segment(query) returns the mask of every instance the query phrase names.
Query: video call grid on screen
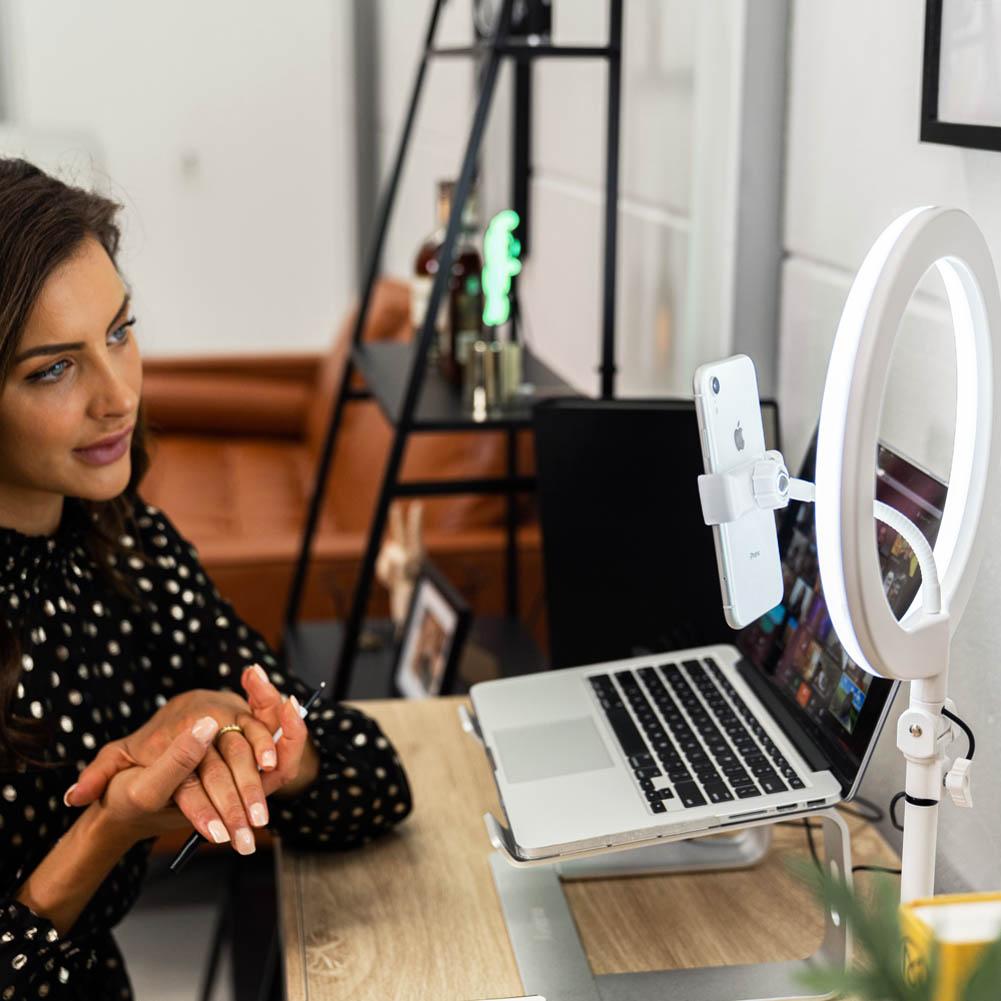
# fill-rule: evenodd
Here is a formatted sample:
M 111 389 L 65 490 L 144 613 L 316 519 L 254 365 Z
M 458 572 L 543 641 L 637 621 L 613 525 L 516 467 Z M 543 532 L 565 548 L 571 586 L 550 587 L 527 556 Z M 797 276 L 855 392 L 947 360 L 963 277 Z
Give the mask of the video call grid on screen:
M 847 751 L 854 751 L 852 740 L 874 679 L 844 652 L 834 631 L 820 584 L 815 531 L 815 506 L 804 504 L 791 505 L 782 524 L 784 593 L 782 602 L 740 633 L 737 644 L 746 657 L 769 678 L 787 700 L 794 702 L 808 717 Z M 877 457 L 876 498 L 905 514 L 934 546 L 939 530 L 947 488 L 943 483 L 881 445 Z M 908 610 L 920 590 L 920 570 L 911 548 L 893 529 L 873 519 L 885 591 L 889 605 L 898 619 Z

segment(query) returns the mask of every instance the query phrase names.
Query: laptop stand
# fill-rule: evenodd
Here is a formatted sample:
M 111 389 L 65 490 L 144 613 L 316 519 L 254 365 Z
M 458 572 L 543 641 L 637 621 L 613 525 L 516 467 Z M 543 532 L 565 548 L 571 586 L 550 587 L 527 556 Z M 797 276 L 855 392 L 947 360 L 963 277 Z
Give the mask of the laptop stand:
M 827 909 L 823 939 L 816 953 L 803 960 L 675 970 L 593 975 L 562 886 L 562 880 L 744 868 L 756 864 L 768 850 L 774 825 L 792 818 L 818 820 L 823 834 L 821 861 L 829 871 L 851 881 L 850 835 L 845 820 L 833 809 L 806 813 L 788 814 L 752 821 L 733 831 L 733 836 L 691 839 L 682 834 L 635 846 L 590 849 L 552 861 L 521 858 L 511 832 L 488 813 L 484 818 L 495 852 L 489 860 L 525 993 L 543 995 L 547 1001 L 806 1001 L 830 998 L 832 994 L 804 994 L 798 975 L 815 964 L 846 968 L 850 960 L 849 933 L 837 914 Z M 464 729 L 480 741 L 477 723 L 462 705 L 459 713 Z

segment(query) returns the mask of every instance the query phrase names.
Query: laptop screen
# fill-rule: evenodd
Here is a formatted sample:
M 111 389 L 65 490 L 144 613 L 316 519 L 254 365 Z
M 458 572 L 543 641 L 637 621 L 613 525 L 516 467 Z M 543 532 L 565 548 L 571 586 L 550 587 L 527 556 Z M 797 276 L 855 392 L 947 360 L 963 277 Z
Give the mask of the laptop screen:
M 784 593 L 782 602 L 756 622 L 739 632 L 736 645 L 759 672 L 766 677 L 790 711 L 832 763 L 833 770 L 849 785 L 861 765 L 894 684 L 864 672 L 846 655 L 835 634 L 820 585 L 814 522 L 814 505 L 795 503 L 788 506 L 780 525 Z M 902 512 L 915 523 L 933 546 L 936 541 L 946 495 L 946 485 L 881 444 L 878 450 L 876 497 Z M 920 590 L 920 574 L 915 556 L 902 537 L 883 523 L 873 522 L 888 603 L 899 620 L 909 608 Z M 814 480 L 816 438 L 799 473 L 803 479 Z

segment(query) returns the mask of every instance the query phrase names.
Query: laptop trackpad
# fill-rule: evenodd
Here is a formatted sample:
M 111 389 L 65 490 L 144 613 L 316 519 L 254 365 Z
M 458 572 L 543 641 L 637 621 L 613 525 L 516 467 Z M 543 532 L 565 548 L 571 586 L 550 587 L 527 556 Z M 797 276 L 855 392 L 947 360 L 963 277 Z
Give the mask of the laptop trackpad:
M 544 779 L 611 767 L 613 763 L 591 717 L 584 717 L 550 723 L 504 729 L 496 732 L 496 741 L 503 771 L 509 782 L 514 783 Z

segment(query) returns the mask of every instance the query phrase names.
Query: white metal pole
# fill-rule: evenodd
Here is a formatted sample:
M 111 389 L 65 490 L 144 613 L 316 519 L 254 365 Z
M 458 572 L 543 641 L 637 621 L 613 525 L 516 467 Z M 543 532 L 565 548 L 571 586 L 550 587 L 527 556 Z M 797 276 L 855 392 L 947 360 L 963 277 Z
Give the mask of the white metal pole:
M 945 701 L 946 680 L 948 672 L 947 668 L 935 678 L 911 681 L 909 708 L 901 717 L 898 727 L 898 747 L 906 759 L 904 830 L 902 854 L 901 902 L 932 896 L 934 891 L 939 803 L 942 794 L 944 758 L 939 749 L 939 737 L 947 725 L 941 714 Z

